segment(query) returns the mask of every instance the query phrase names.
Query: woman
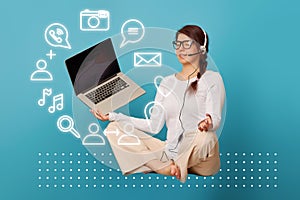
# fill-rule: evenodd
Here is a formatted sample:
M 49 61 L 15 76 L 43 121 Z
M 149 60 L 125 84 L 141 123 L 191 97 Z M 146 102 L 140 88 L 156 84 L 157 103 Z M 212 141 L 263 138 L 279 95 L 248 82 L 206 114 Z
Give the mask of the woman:
M 218 142 L 215 131 L 219 128 L 221 120 L 221 116 L 225 95 L 225 91 L 222 79 L 219 73 L 206 70 L 207 65 L 208 39 L 206 32 L 199 27 L 194 25 L 187 25 L 180 29 L 176 34 L 176 39 L 173 43 L 178 60 L 182 65 L 182 70 L 178 73 L 165 77 L 161 82 L 156 95 L 150 119 L 141 119 L 127 116 L 120 113 L 111 113 L 104 115 L 97 111 L 91 111 L 97 118 L 103 121 L 112 121 L 108 126 L 105 131 L 118 131 L 118 134 L 106 134 L 116 158 L 123 173 L 128 174 L 153 171 L 160 174 L 175 176 L 183 182 L 185 182 L 188 172 L 204 176 L 212 175 L 219 171 L 220 163 Z M 131 134 L 138 138 L 139 142 L 137 145 L 119 145 L 118 140 L 126 134 L 129 126 L 133 126 Z M 167 128 L 167 137 L 166 141 L 162 141 L 145 133 L 159 133 L 165 123 Z M 128 144 L 130 144 L 130 140 L 137 139 L 133 137 L 128 137 Z

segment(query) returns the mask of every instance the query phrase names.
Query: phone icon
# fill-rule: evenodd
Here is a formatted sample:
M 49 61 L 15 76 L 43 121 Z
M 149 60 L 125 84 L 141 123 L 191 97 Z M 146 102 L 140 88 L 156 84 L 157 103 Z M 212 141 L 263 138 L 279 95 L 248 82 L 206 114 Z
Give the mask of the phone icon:
M 49 33 L 50 37 L 58 43 L 62 43 L 62 41 L 63 41 L 61 37 L 58 36 L 63 35 L 63 31 L 61 29 L 57 28 L 56 27 L 56 31 L 52 30 L 49 31 Z
M 47 43 L 51 46 L 56 47 L 60 47 L 64 48 L 71 49 L 71 46 L 68 40 L 68 32 L 67 28 L 63 25 L 59 23 L 55 23 L 51 24 L 45 29 L 44 36 Z

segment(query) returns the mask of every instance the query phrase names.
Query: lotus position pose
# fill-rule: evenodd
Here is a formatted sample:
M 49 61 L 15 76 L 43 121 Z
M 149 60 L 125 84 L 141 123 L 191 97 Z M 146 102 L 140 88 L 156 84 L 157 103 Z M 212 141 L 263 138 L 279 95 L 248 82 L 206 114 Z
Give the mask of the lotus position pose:
M 141 172 L 154 172 L 165 175 L 174 176 L 182 182 L 185 182 L 188 173 L 191 173 L 203 176 L 209 176 L 218 172 L 220 167 L 220 162 L 218 140 L 216 134 L 216 130 L 220 127 L 225 96 L 225 90 L 222 78 L 218 72 L 207 70 L 208 37 L 205 31 L 196 25 L 187 25 L 177 31 L 175 39 L 173 43 L 178 60 L 182 66 L 182 70 L 179 72 L 166 77 L 162 80 L 157 90 L 150 118 L 146 119 L 136 118 L 119 113 L 111 112 L 105 115 L 101 113 L 101 110 L 91 110 L 95 117 L 103 121 L 111 121 L 105 131 L 118 131 L 118 134 L 106 134 L 108 140 L 111 146 L 117 161 L 123 174 L 131 174 Z M 167 130 L 165 142 L 156 138 L 149 134 L 156 134 L 160 132 L 165 123 Z M 120 143 L 120 139 L 124 139 L 123 144 Z

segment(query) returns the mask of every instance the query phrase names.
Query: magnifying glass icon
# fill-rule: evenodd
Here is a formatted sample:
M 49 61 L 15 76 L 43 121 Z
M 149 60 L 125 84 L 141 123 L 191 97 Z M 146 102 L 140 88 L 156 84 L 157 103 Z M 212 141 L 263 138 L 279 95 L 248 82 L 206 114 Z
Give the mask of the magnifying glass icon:
M 64 115 L 60 117 L 59 117 L 57 121 L 57 126 L 59 130 L 65 133 L 69 132 L 73 134 L 76 138 L 80 138 L 80 134 L 74 129 L 74 123 L 73 119 L 69 116 L 68 115 Z

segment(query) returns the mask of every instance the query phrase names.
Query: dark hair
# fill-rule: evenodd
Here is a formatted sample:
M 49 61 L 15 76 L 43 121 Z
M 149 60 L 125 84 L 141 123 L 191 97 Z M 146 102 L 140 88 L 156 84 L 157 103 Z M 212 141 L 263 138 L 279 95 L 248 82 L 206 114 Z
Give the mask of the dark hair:
M 179 34 L 181 33 L 189 37 L 195 41 L 196 41 L 199 46 L 203 46 L 205 44 L 205 49 L 206 51 L 205 52 L 200 54 L 199 71 L 197 75 L 197 80 L 191 83 L 191 87 L 195 92 L 197 89 L 197 84 L 199 80 L 206 70 L 207 66 L 207 60 L 206 62 L 207 56 L 207 52 L 209 51 L 208 44 L 209 46 L 209 41 L 207 33 L 202 29 L 198 26 L 194 25 L 187 25 L 178 30 L 176 34 L 176 39 L 177 39 Z M 205 43 L 205 39 L 206 41 L 206 45 Z

